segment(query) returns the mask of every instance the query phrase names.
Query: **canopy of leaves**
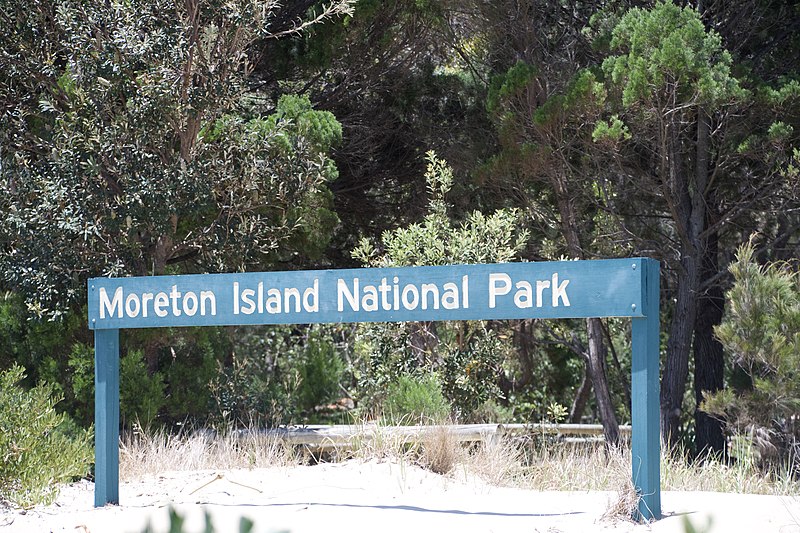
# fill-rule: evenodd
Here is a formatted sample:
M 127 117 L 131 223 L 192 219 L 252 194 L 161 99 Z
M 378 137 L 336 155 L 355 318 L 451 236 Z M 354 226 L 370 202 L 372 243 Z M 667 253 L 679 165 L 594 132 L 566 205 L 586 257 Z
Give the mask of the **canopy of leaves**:
M 712 30 L 707 31 L 696 10 L 688 6 L 682 8 L 670 2 L 660 1 L 651 9 L 634 8 L 628 11 L 614 27 L 610 47 L 619 54 L 608 58 L 603 63 L 603 69 L 615 85 L 622 85 L 622 103 L 627 107 L 638 101 L 648 102 L 661 110 L 689 103 L 717 106 L 742 95 L 742 90 L 731 74 L 732 56 L 723 48 L 719 35 Z
M 0 39 L 6 52 L 0 60 L 0 98 L 6 111 L 0 117 L 3 147 L 0 157 L 0 232 L 5 243 L 0 255 L 0 281 L 24 294 L 33 312 L 53 316 L 81 298 L 84 280 L 91 275 L 162 274 L 166 272 L 207 272 L 264 267 L 299 250 L 318 256 L 336 225 L 327 184 L 338 176 L 328 152 L 341 140 L 341 127 L 330 112 L 314 111 L 307 97 L 283 96 L 273 108 L 268 101 L 254 99 L 247 89 L 248 48 L 256 39 L 269 37 L 269 22 L 278 4 L 260 1 L 180 3 L 158 0 L 114 3 L 112 7 L 64 0 L 53 5 L 37 4 L 29 11 L 10 5 L 3 9 L 14 23 Z

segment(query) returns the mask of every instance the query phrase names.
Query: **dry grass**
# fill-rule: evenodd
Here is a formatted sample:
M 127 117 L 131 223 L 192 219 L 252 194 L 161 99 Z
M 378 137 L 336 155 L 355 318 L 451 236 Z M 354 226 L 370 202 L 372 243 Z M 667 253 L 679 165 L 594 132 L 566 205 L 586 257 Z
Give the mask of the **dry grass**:
M 524 452 L 518 441 L 503 439 L 493 439 L 484 442 L 470 453 L 463 465 L 465 471 L 478 477 L 488 484 L 498 486 L 512 486 L 524 483 L 526 475 Z
M 120 442 L 120 479 L 131 480 L 169 470 L 175 471 L 250 468 L 258 468 L 293 465 L 299 463 L 298 454 L 278 439 L 264 437 L 255 433 L 243 435 L 231 434 L 223 436 L 201 431 L 190 434 L 170 435 L 160 431 L 148 434 L 138 433 L 123 437 Z
M 367 461 L 375 459 L 385 459 L 411 463 L 420 446 L 418 442 L 411 442 L 404 436 L 391 432 L 388 427 L 380 424 L 362 423 L 359 430 L 349 440 L 347 452 L 337 455 L 347 459 L 354 459 Z
M 632 499 L 630 450 L 608 452 L 600 445 L 573 445 L 543 441 L 539 439 L 497 439 L 467 446 L 440 426 L 417 440 L 395 434 L 382 425 L 364 424 L 363 430 L 353 437 L 346 450 L 338 450 L 329 456 L 334 460 L 356 459 L 361 460 L 387 459 L 407 464 L 416 464 L 440 474 L 476 476 L 491 485 L 510 486 L 540 491 L 612 491 L 620 496 L 611 507 L 630 508 Z M 303 462 L 303 454 L 280 441 L 256 434 L 222 436 L 204 432 L 175 436 L 157 432 L 150 434 L 136 434 L 123 439 L 120 446 L 120 476 L 126 480 L 169 470 L 198 470 L 252 468 L 295 465 Z M 799 496 L 800 488 L 789 476 L 765 476 L 757 470 L 751 461 L 739 461 L 730 466 L 713 461 L 691 463 L 664 455 L 661 462 L 662 490 L 729 492 Z
M 420 465 L 438 474 L 448 474 L 454 469 L 456 465 L 466 460 L 468 455 L 465 449 L 454 437 L 452 433 L 447 430 L 446 426 L 438 426 L 426 434 L 421 446 L 419 461 Z
M 786 495 L 795 496 L 800 495 L 800 487 L 789 474 L 765 475 L 750 461 L 742 460 L 727 464 L 712 460 L 702 462 L 688 463 L 683 459 L 662 455 L 661 465 L 662 477 L 662 490 L 729 492 L 748 494 Z
M 629 481 L 631 473 L 631 462 L 629 450 L 616 450 L 606 451 L 602 445 L 555 444 L 534 446 L 526 455 L 526 472 L 524 478 L 524 486 L 532 490 L 549 491 L 585 491 L 590 490 L 601 491 L 618 490 Z
M 600 518 L 601 521 L 608 522 L 631 521 L 633 518 L 638 508 L 640 498 L 635 489 L 631 478 L 628 478 L 609 501 L 606 510 Z

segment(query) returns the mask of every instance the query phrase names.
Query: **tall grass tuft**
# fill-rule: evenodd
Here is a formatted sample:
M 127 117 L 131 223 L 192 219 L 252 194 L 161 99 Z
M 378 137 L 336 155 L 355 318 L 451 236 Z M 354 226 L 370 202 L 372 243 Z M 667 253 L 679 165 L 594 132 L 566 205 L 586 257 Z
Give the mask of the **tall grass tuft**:
M 455 467 L 459 463 L 466 460 L 467 456 L 466 452 L 462 445 L 458 442 L 446 426 L 437 426 L 426 434 L 419 453 L 419 464 L 425 468 L 437 474 L 449 474 Z
M 210 431 L 198 431 L 190 433 L 171 434 L 158 430 L 153 432 L 135 432 L 124 436 L 120 443 L 120 477 L 124 480 L 131 480 L 169 470 L 178 471 L 220 469 L 244 469 L 294 465 L 299 463 L 299 455 L 289 446 L 279 439 L 260 435 L 257 431 L 219 435 Z

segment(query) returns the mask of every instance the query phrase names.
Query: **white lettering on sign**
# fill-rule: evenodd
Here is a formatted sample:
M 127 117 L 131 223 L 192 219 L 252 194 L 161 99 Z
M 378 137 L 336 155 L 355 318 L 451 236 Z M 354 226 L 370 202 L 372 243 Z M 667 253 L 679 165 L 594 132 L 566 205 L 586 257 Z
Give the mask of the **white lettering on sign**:
M 560 285 L 559 282 L 558 273 L 554 273 L 552 277 L 552 307 L 558 307 L 559 305 L 558 301 L 561 300 L 564 306 L 570 306 L 569 298 L 566 292 L 566 288 L 569 283 L 569 280 L 563 280 Z
M 265 290 L 264 282 L 259 282 L 255 288 L 246 288 L 242 289 L 239 282 L 233 282 L 233 315 L 241 314 L 250 315 L 256 313 L 262 314 L 299 313 L 303 311 L 311 313 L 319 311 L 319 280 L 315 278 L 311 286 L 304 289 L 301 294 L 301 289 L 296 287 L 286 287 L 281 290 L 273 287 Z
M 346 305 L 351 312 L 363 312 L 411 310 L 437 310 L 441 308 L 449 310 L 469 308 L 469 278 L 464 274 L 459 285 L 450 281 L 441 285 L 434 283 L 408 283 L 403 285 L 397 276 L 392 277 L 391 284 L 385 276 L 376 284 L 363 284 L 357 276 L 349 281 L 341 278 L 337 280 L 337 312 L 344 312 Z
M 518 308 L 522 309 L 535 307 L 540 308 L 544 305 L 544 291 L 551 290 L 550 301 L 552 307 L 558 307 L 562 305 L 568 308 L 571 304 L 566 290 L 571 280 L 566 279 L 559 281 L 559 273 L 553 273 L 550 280 L 536 280 L 535 299 L 533 286 L 529 280 L 521 280 L 514 283 L 511 277 L 505 273 L 490 273 L 489 278 L 489 308 L 495 309 L 500 298 L 511 293 L 512 287 L 516 289 L 513 296 L 514 305 Z
M 109 298 L 108 293 L 105 287 L 99 287 L 99 317 L 102 319 L 115 317 L 120 319 L 124 316 L 128 318 L 148 318 L 152 313 L 161 318 L 168 316 L 171 310 L 173 316 L 179 316 L 183 313 L 189 316 L 195 316 L 199 310 L 201 316 L 211 315 L 216 317 L 217 311 L 215 295 L 213 291 L 200 291 L 199 295 L 193 291 L 181 292 L 177 290 L 177 285 L 173 285 L 170 292 L 159 292 L 155 294 L 151 292 L 138 293 L 132 292 L 125 295 L 122 287 L 116 287 L 113 297 Z
M 105 288 L 101 287 L 99 292 L 100 308 L 100 318 L 102 319 L 106 318 L 106 312 L 110 316 L 114 316 L 116 309 L 118 313 L 118 318 L 122 318 L 123 314 L 122 305 L 122 300 L 123 290 L 121 286 L 117 288 L 114 294 L 113 300 L 110 301 Z
M 493 309 L 496 307 L 496 300 L 497 296 L 505 295 L 509 293 L 512 285 L 510 275 L 503 273 L 492 273 L 489 277 L 489 307 Z
M 332 278 L 308 277 L 278 286 L 271 286 L 270 280 L 256 278 L 249 282 L 240 278 L 223 289 L 228 297 L 221 299 L 223 316 L 287 315 L 317 313 L 321 315 L 331 312 L 373 314 L 369 320 L 395 319 L 407 311 L 424 312 L 470 310 L 470 276 L 462 272 L 449 279 L 440 277 L 392 275 L 365 280 L 362 276 Z M 150 291 L 137 291 L 126 285 L 99 287 L 96 318 L 102 319 L 148 319 L 147 324 L 179 318 L 181 323 L 187 323 L 196 318 L 218 315 L 217 298 L 214 291 L 208 287 L 170 282 Z M 481 280 L 473 289 L 488 292 L 481 295 L 480 302 L 493 310 L 523 310 L 570 307 L 570 281 L 551 271 L 532 279 L 513 271 L 505 271 L 499 264 L 496 272 L 486 271 Z

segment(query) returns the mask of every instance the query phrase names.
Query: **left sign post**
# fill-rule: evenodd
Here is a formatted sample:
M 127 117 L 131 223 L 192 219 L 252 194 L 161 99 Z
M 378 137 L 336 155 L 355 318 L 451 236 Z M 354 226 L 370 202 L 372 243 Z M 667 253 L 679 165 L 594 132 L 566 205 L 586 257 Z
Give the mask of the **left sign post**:
M 94 333 L 95 349 L 95 460 L 95 507 L 119 503 L 119 411 L 120 407 L 119 394 L 119 329 L 95 329 Z

